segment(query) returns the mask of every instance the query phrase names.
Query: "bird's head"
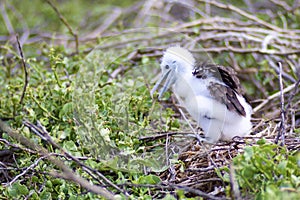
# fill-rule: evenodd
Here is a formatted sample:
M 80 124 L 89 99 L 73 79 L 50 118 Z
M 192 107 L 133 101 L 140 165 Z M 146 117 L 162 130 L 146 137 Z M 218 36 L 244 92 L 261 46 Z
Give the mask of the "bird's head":
M 167 49 L 164 53 L 160 66 L 161 66 L 162 74 L 161 78 L 160 78 L 151 91 L 151 97 L 158 88 L 160 86 L 162 86 L 159 92 L 158 100 L 159 99 L 160 100 L 162 96 L 176 81 L 179 77 L 188 71 L 192 72 L 192 71 L 194 67 L 195 60 L 193 56 L 188 50 L 183 48 L 179 46 L 174 46 L 176 47 L 171 47 Z

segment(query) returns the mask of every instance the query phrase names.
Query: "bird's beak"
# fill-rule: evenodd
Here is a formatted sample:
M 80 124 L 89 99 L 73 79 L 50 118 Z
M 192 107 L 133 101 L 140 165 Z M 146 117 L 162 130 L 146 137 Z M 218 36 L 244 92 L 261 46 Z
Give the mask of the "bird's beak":
M 161 78 L 158 81 L 153 88 L 150 93 L 152 98 L 154 93 L 157 89 L 158 89 L 158 87 L 162 85 L 162 87 L 159 92 L 158 99 L 159 100 L 161 100 L 162 95 L 165 93 L 174 82 L 174 70 L 170 69 L 170 70 L 163 74 Z M 163 83 L 164 81 L 164 85 Z

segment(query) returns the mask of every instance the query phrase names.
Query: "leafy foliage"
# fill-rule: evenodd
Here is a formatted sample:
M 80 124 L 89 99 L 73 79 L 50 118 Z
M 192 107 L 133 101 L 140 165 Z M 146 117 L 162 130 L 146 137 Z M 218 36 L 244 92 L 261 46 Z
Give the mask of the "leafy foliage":
M 233 158 L 233 165 L 237 182 L 240 187 L 242 194 L 246 196 L 253 195 L 257 199 L 281 199 L 285 198 L 292 199 L 298 199 L 300 194 L 300 173 L 299 168 L 300 160 L 300 156 L 299 152 L 288 152 L 286 148 L 275 144 L 266 142 L 263 138 L 255 146 L 245 146 L 244 153 Z M 228 183 L 229 181 L 229 176 L 227 173 L 224 177 Z
M 247 95 L 252 96 L 251 100 L 264 99 L 278 91 L 276 70 L 270 67 L 270 60 L 287 59 L 283 69 L 290 78 L 284 80 L 284 85 L 289 85 L 298 78 L 297 69 L 297 53 L 280 56 L 271 54 L 273 50 L 281 54 L 298 48 L 298 34 L 282 32 L 277 37 L 273 30 L 244 16 L 237 17 L 227 10 L 221 12 L 218 6 L 214 7 L 203 1 L 195 1 L 195 6 L 184 6 L 173 2 L 163 1 L 154 4 L 137 1 L 88 1 L 84 0 L 66 1 L 53 0 L 59 11 L 79 38 L 79 52 L 74 51 L 75 39 L 58 15 L 45 1 L 39 0 L 27 1 L 5 0 L 0 3 L 1 10 L 0 25 L 0 118 L 5 121 L 22 135 L 51 152 L 53 158 L 61 160 L 77 174 L 95 185 L 100 185 L 117 194 L 115 198 L 126 199 L 125 190 L 129 199 L 151 199 L 157 197 L 167 199 L 194 199 L 182 189 L 167 188 L 160 190 L 163 183 L 160 174 L 176 164 L 182 164 L 179 170 L 184 171 L 185 167 L 174 149 L 170 153 L 165 150 L 169 140 L 161 139 L 148 142 L 140 139 L 150 134 L 185 130 L 185 126 L 177 111 L 167 94 L 164 102 L 154 102 L 149 94 L 153 80 L 159 72 L 159 59 L 163 48 L 175 44 L 189 45 L 199 50 L 212 50 L 213 60 L 205 53 L 197 52 L 205 60 L 215 61 L 223 65 L 231 65 L 240 70 Z M 0 173 L 0 197 L 11 199 L 98 199 L 102 197 L 92 193 L 75 183 L 53 176 L 53 172 L 59 171 L 55 165 L 30 147 L 26 148 L 18 141 L 1 132 L 0 149 L 1 153 L 7 150 L 11 153 L 0 158 L 0 164 L 3 169 Z M 299 198 L 299 152 L 290 152 L 276 145 L 260 141 L 258 145 L 245 147 L 244 153 L 233 159 L 237 181 L 244 196 L 254 196 L 259 199 Z M 299 29 L 299 9 L 288 11 L 278 4 L 272 16 L 263 12 L 257 3 L 253 4 L 257 17 L 280 27 Z M 24 125 L 25 119 L 44 128 L 54 142 L 85 165 L 95 170 L 92 174 L 79 164 Z M 29 74 L 29 82 L 22 105 L 20 101 L 24 85 L 24 72 L 20 55 L 15 43 L 15 33 L 19 35 Z M 247 52 L 248 48 L 260 48 L 269 35 L 275 35 L 267 46 L 268 53 Z M 295 94 L 292 107 L 295 121 L 299 112 L 299 94 Z M 258 115 L 269 114 L 276 119 L 275 101 Z M 213 48 L 236 47 L 241 54 L 229 51 L 222 52 Z M 246 2 L 233 0 L 230 2 L 242 9 L 248 9 Z M 102 173 L 114 186 L 95 176 L 96 172 Z M 225 32 L 238 27 L 248 28 L 252 31 Z M 290 129 L 299 135 L 300 129 L 297 125 Z M 287 1 L 286 7 L 293 9 L 293 1 Z M 222 178 L 229 183 L 228 173 Z M 249 70 L 249 74 L 243 74 L 244 70 Z M 202 14 L 205 8 L 208 13 Z M 292 123 L 291 116 L 287 121 Z M 10 184 L 14 177 L 18 178 Z

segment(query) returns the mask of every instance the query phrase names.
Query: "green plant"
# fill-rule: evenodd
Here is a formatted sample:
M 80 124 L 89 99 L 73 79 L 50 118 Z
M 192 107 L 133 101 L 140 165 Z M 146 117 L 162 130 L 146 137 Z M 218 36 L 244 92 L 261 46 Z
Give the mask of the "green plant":
M 241 193 L 245 196 L 252 195 L 257 199 L 282 199 L 283 197 L 286 199 L 299 199 L 300 195 L 300 172 L 299 168 L 300 156 L 299 152 L 290 152 L 284 147 L 282 147 L 273 143 L 267 143 L 264 139 L 257 141 L 257 145 L 251 146 L 245 146 L 244 153 L 233 158 L 233 165 L 237 182 L 240 188 Z M 225 180 L 229 183 L 229 177 L 227 173 Z

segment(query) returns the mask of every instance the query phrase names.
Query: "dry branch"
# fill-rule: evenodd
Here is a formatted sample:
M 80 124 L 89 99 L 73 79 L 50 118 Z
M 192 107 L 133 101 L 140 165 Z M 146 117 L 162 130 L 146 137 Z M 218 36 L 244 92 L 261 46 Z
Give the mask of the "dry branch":
M 254 53 L 266 55 L 278 55 L 282 56 L 294 54 L 300 54 L 300 50 L 294 50 L 281 52 L 272 50 L 264 50 L 260 48 L 248 48 L 248 49 L 232 47 L 233 46 L 228 46 L 226 47 L 217 47 L 198 49 L 193 50 L 191 51 L 197 53 L 202 52 L 215 53 L 230 52 L 243 54 L 247 54 Z
M 26 91 L 29 81 L 29 76 L 28 71 L 26 66 L 26 62 L 24 56 L 24 55 L 21 44 L 20 43 L 18 35 L 16 35 L 16 38 L 18 46 L 19 52 L 21 57 L 21 61 L 24 72 L 24 84 L 22 93 L 19 103 L 22 104 L 23 102 L 23 101 Z
M 46 141 L 56 149 L 60 150 L 63 155 L 72 160 L 77 164 L 83 168 L 86 172 L 96 180 L 99 180 L 92 174 L 96 174 L 102 180 L 106 182 L 107 184 L 108 185 L 114 188 L 118 191 L 122 193 L 126 196 L 127 195 L 125 191 L 124 191 L 113 183 L 102 174 L 98 171 L 88 166 L 83 163 L 77 158 L 73 156 L 69 153 L 66 151 L 56 143 L 54 141 L 44 127 L 38 122 L 38 125 L 35 125 L 28 121 L 29 120 L 24 120 L 23 123 L 26 126 L 34 133 L 40 137 L 42 139 Z M 100 180 L 99 182 L 101 184 L 102 184 Z
M 267 142 L 274 142 L 276 136 L 283 136 L 287 132 L 292 133 L 284 138 L 284 142 L 288 150 L 298 150 L 300 146 L 299 139 L 292 137 L 295 129 L 299 129 L 299 96 L 297 92 L 300 82 L 295 75 L 299 64 L 300 46 L 300 30 L 289 28 L 288 24 L 283 22 L 282 27 L 276 26 L 273 19 L 279 16 L 279 11 L 271 11 L 272 21 L 270 22 L 256 16 L 258 11 L 253 7 L 247 11 L 230 4 L 205 0 L 191 0 L 185 3 L 174 1 L 162 1 L 157 5 L 150 1 L 145 4 L 141 1 L 128 8 L 115 8 L 95 24 L 96 29 L 86 33 L 84 28 L 78 32 L 73 29 L 58 8 L 51 0 L 44 0 L 52 7 L 59 19 L 68 30 L 67 34 L 55 34 L 38 30 L 30 30 L 29 39 L 25 41 L 27 45 L 44 41 L 55 44 L 66 44 L 75 40 L 75 52 L 79 54 L 79 44 L 87 44 L 87 49 L 82 53 L 88 53 L 93 50 L 122 49 L 135 49 L 126 59 L 135 62 L 140 61 L 143 57 L 160 58 L 162 50 L 172 45 L 178 44 L 186 47 L 196 54 L 208 53 L 209 56 L 217 55 L 219 59 L 222 52 L 224 62 L 235 67 L 245 82 L 250 83 L 254 92 L 250 101 L 258 103 L 254 109 L 254 115 L 259 118 L 253 120 L 254 126 L 253 131 L 257 136 L 242 139 L 238 137 L 229 143 L 219 143 L 209 151 L 194 143 L 186 146 L 179 156 L 185 168 L 183 172 L 180 164 L 174 166 L 160 175 L 165 183 L 158 185 L 135 185 L 127 183 L 123 186 L 152 188 L 170 191 L 181 189 L 193 195 L 211 199 L 219 199 L 210 192 L 216 187 L 224 189 L 224 184 L 214 171 L 220 167 L 228 166 L 234 156 L 242 152 L 245 145 L 254 145 L 262 136 L 266 137 Z M 16 177 L 14 181 L 36 166 L 40 160 L 45 158 L 62 170 L 60 171 L 50 171 L 51 176 L 67 179 L 79 184 L 88 190 L 112 199 L 114 195 L 104 188 L 89 184 L 87 180 L 75 175 L 73 171 L 60 160 L 43 148 L 35 144 L 15 131 L 11 130 L 0 120 L 0 128 L 4 130 L 12 137 L 28 148 L 23 150 L 29 152 L 40 151 L 41 157 Z M 75 163 L 97 183 L 113 188 L 125 196 L 129 194 L 122 187 L 111 182 L 100 172 L 84 164 L 81 160 L 62 149 L 40 125 L 35 125 L 28 121 L 24 121 L 23 124 L 57 150 L 59 150 L 64 159 Z M 161 133 L 152 136 L 140 137 L 141 141 L 148 142 L 166 138 L 166 149 L 172 142 L 173 137 L 189 134 L 185 132 L 173 132 Z M 176 18 L 170 11 L 175 4 L 185 7 L 191 12 L 188 22 Z M 297 0 L 292 7 L 282 0 L 271 0 L 276 7 L 286 12 L 294 12 L 299 5 Z M 12 34 L 14 29 L 3 3 L 0 3 L 1 13 L 8 33 Z M 25 44 L 17 38 L 18 45 L 25 74 L 25 82 L 20 102 L 22 104 L 28 82 L 25 61 L 20 43 Z M 240 198 L 238 187 L 234 175 L 234 168 L 230 168 L 230 179 L 232 192 L 236 199 Z M 115 69 L 110 75 L 108 83 L 117 77 L 130 70 L 131 66 L 123 66 Z M 118 39 L 101 43 L 99 47 L 89 46 L 91 42 L 98 44 L 99 38 L 103 41 L 113 38 Z M 5 45 L 0 45 L 0 49 L 11 54 L 16 54 Z M 11 35 L 1 35 L 0 39 L 3 43 L 10 40 Z M 124 25 L 124 31 L 116 31 L 115 23 Z M 158 29 L 146 29 L 149 24 L 156 24 Z M 281 60 L 279 71 L 274 60 Z M 284 108 L 284 97 L 289 96 L 286 107 Z M 0 140 L 4 145 L 13 146 L 4 140 Z M 219 12 L 213 17 L 209 17 L 215 10 Z M 279 72 L 279 87 L 277 77 L 275 72 Z M 256 75 L 262 75 L 262 80 L 257 79 Z M 86 36 L 79 38 L 79 33 Z M 261 66 L 264 61 L 268 66 Z M 89 27 L 89 23 L 81 26 Z M 290 67 L 284 63 L 291 63 Z M 281 107 L 281 114 L 277 109 Z M 296 22 L 291 17 L 291 22 Z M 248 73 L 250 66 L 252 71 Z M 266 117 L 268 113 L 271 118 Z M 290 111 L 290 116 L 286 114 Z M 166 150 L 166 154 L 171 152 Z M 265 83 L 261 83 L 268 79 Z
M 114 198 L 113 194 L 104 188 L 94 185 L 90 184 L 87 180 L 77 175 L 67 166 L 60 160 L 54 158 L 50 156 L 49 157 L 49 152 L 44 148 L 36 144 L 22 135 L 16 131 L 12 129 L 5 123 L 1 120 L 0 121 L 0 128 L 3 132 L 7 133 L 10 137 L 16 140 L 26 147 L 33 149 L 37 151 L 42 155 L 40 156 L 46 156 L 46 157 L 51 163 L 55 165 L 63 171 L 65 177 L 67 177 L 69 181 L 70 180 L 78 184 L 89 191 L 100 195 L 108 199 L 114 199 Z
M 280 113 L 281 119 L 279 129 L 275 142 L 277 145 L 278 143 L 279 138 L 281 138 L 281 145 L 283 146 L 285 143 L 285 136 L 286 132 L 285 128 L 286 124 L 285 115 L 285 108 L 284 95 L 283 90 L 282 73 L 282 63 L 280 62 L 278 62 L 279 70 L 279 79 L 280 97 L 280 107 L 281 115 Z
M 41 160 L 45 159 L 50 156 L 52 156 L 52 154 L 47 154 L 49 155 L 45 155 L 39 158 L 32 164 L 24 170 L 19 174 L 13 178 L 10 182 L 5 185 L 6 187 L 9 186 L 10 186 L 15 182 L 22 176 L 23 176 L 27 173 L 32 169 L 36 167 Z
M 235 199 L 240 199 L 239 187 L 237 182 L 235 179 L 234 166 L 232 166 L 232 158 L 239 154 L 243 153 L 244 146 L 257 145 L 256 142 L 262 138 L 255 135 L 243 138 L 236 138 L 231 142 L 219 142 L 208 150 L 207 150 L 202 146 L 198 145 L 196 141 L 190 143 L 184 151 L 180 153 L 179 157 L 180 163 L 174 165 L 175 171 L 173 173 L 166 171 L 160 175 L 164 183 L 171 183 L 175 185 L 198 189 L 201 191 L 212 191 L 219 186 L 222 187 L 224 183 L 218 176 L 215 171 L 229 166 L 230 172 L 229 172 L 231 187 Z M 300 146 L 300 142 L 298 138 L 294 137 L 286 137 L 285 142 L 286 148 L 290 151 L 297 150 Z M 276 137 L 276 134 L 271 134 L 271 136 L 264 137 L 267 143 L 273 143 Z M 182 166 L 184 166 L 184 170 L 181 170 Z M 273 130 L 277 131 L 276 126 Z M 173 183 L 170 178 L 174 179 Z M 184 190 L 188 192 L 190 190 Z
M 45 0 L 53 9 L 56 13 L 61 21 L 68 29 L 70 33 L 74 38 L 76 51 L 77 55 L 79 52 L 79 44 L 78 35 L 69 24 L 67 20 L 65 18 L 60 12 L 56 6 L 55 6 L 51 0 Z
M 275 93 L 274 94 L 270 96 L 269 95 L 267 99 L 263 100 L 263 102 L 261 103 L 253 109 L 254 114 L 255 113 L 257 112 L 264 106 L 272 100 L 276 98 L 280 97 L 280 95 L 281 91 Z M 282 90 L 282 92 L 283 94 L 288 92 L 294 89 L 297 84 L 295 82 L 294 84 L 290 85 Z
M 10 35 L 14 34 L 15 32 L 11 22 L 8 15 L 7 14 L 5 7 L 5 5 L 4 1 L 1 1 L 0 4 L 0 8 L 3 19 L 6 27 Z
M 109 16 L 107 16 L 106 20 L 104 20 L 103 24 L 102 24 L 96 29 L 84 37 L 79 40 L 81 40 L 86 41 L 84 40 L 89 40 L 93 38 L 101 37 L 101 34 L 105 31 L 121 16 L 122 12 L 122 10 L 118 8 L 117 8 L 113 10 Z
M 233 196 L 233 199 L 236 200 L 240 200 L 241 198 L 241 197 L 238 184 L 236 179 L 235 176 L 235 170 L 233 164 L 230 164 L 229 167 L 229 171 L 230 169 L 229 173 L 230 179 L 230 183 Z
M 196 0 L 200 2 L 208 3 L 215 6 L 220 8 L 229 10 L 234 12 L 249 19 L 262 25 L 266 27 L 276 31 L 279 32 L 288 32 L 288 30 L 284 30 L 265 21 L 261 19 L 260 19 L 254 15 L 251 15 L 251 14 L 244 11 L 230 4 L 225 4 L 212 0 Z

